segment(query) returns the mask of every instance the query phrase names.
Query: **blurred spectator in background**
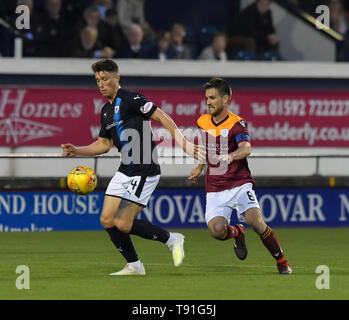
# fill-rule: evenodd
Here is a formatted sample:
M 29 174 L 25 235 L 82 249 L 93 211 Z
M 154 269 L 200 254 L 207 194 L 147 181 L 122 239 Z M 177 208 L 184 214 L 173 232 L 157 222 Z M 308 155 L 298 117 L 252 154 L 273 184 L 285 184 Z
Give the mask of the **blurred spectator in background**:
M 61 13 L 62 5 L 62 0 L 45 0 L 44 6 L 45 12 L 41 15 L 41 19 L 40 23 L 43 30 L 44 38 L 42 41 L 41 48 L 40 56 L 55 57 L 60 57 L 64 56 L 64 51 L 66 40 L 68 36 L 71 29 L 71 25 L 69 23 Z
M 183 25 L 179 23 L 176 23 L 172 26 L 171 31 L 171 40 L 169 49 L 174 59 L 191 59 L 191 55 L 190 48 L 182 42 L 185 36 L 187 34 Z
M 62 10 L 64 15 L 67 20 L 67 21 L 71 21 L 71 24 L 74 24 L 81 19 L 82 15 L 82 13 L 86 7 L 87 6 L 85 0 L 63 0 L 62 6 Z
M 101 51 L 101 46 L 98 42 L 98 32 L 97 28 L 90 26 L 85 26 L 80 30 L 80 34 L 79 41 L 74 40 L 70 48 L 69 56 L 76 57 L 87 58 L 91 58 L 95 56 L 95 52 Z
M 349 61 L 349 23 L 348 19 L 343 2 L 339 0 L 328 0 L 328 4 L 330 11 L 330 27 L 340 34 L 344 37 L 344 41 L 337 41 L 337 60 L 342 61 Z
M 143 31 L 141 26 L 137 24 L 132 24 L 129 29 L 127 36 L 127 43 L 122 46 L 121 51 L 120 58 L 135 58 L 142 59 L 151 58 L 151 45 L 143 39 Z
M 228 59 L 227 56 L 226 48 L 227 44 L 227 38 L 225 33 L 223 32 L 218 32 L 213 36 L 212 40 L 211 45 L 208 46 L 204 48 L 200 54 L 198 59 L 203 60 L 214 60 L 225 61 Z
M 0 57 L 3 56 L 9 56 L 13 55 L 13 40 L 11 35 L 7 28 L 0 23 Z M 12 22 L 10 18 L 11 14 L 12 11 L 13 13 L 14 8 L 12 8 L 12 3 L 10 3 L 10 0 L 4 0 L 1 2 L 0 9 L 0 18 L 8 24 Z
M 24 5 L 28 7 L 30 12 L 30 29 L 17 30 L 22 34 L 24 38 L 23 43 L 23 56 L 29 57 L 42 56 L 45 49 L 43 46 L 43 42 L 46 36 L 44 27 L 41 22 L 41 18 L 39 13 L 35 13 L 34 6 L 34 0 L 18 0 L 16 5 Z M 12 25 L 15 26 L 15 20 L 17 16 L 13 14 L 13 20 Z
M 86 26 L 80 30 L 80 37 L 79 41 L 73 41 L 70 48 L 69 52 L 69 56 L 73 57 L 86 58 L 114 58 L 114 51 L 109 47 L 105 47 L 103 48 L 101 44 L 98 40 L 98 29 L 94 27 L 90 26 Z
M 173 57 L 172 53 L 169 48 L 171 36 L 169 32 L 163 31 L 158 33 L 156 41 L 156 45 L 152 46 L 151 53 L 151 58 L 153 59 L 157 59 L 161 61 L 170 60 L 168 59 L 173 59 Z
M 278 51 L 278 40 L 276 36 L 270 9 L 270 0 L 256 0 L 255 2 L 247 6 L 238 16 L 237 22 L 234 27 L 230 41 L 230 46 L 233 51 L 244 50 L 253 51 L 258 55 L 266 51 Z
M 98 32 L 98 41 L 103 48 L 107 47 L 111 48 L 114 52 L 118 52 L 120 43 L 120 41 L 117 34 L 114 30 L 112 26 L 111 26 L 100 18 L 100 13 L 98 7 L 93 5 L 86 8 L 83 13 L 83 19 L 76 25 L 75 32 L 75 37 L 76 39 L 80 37 L 80 30 L 86 26 L 91 26 L 97 28 Z
M 95 0 L 94 3 L 98 8 L 100 13 L 100 17 L 101 19 L 105 19 L 106 14 L 107 10 L 112 8 L 114 5 L 112 0 Z
M 328 2 L 328 6 L 330 10 L 330 27 L 342 35 L 345 35 L 348 29 L 348 19 L 345 11 L 344 6 L 341 0 L 329 0 Z
M 127 43 L 127 39 L 124 35 L 122 30 L 118 22 L 117 12 L 116 12 L 115 8 L 107 9 L 104 20 L 110 27 L 112 34 L 113 32 L 114 44 L 114 48 L 116 51 L 116 55 L 118 56 L 120 52 L 119 52 L 122 45 L 126 43 Z
M 144 8 L 144 4 L 145 0 L 118 0 L 116 5 L 116 9 L 118 14 L 118 20 L 121 27 L 123 31 L 125 36 L 127 37 L 128 32 L 132 24 L 137 24 L 141 26 L 143 30 L 143 36 L 145 41 L 155 40 L 155 33 L 147 21 L 145 17 Z

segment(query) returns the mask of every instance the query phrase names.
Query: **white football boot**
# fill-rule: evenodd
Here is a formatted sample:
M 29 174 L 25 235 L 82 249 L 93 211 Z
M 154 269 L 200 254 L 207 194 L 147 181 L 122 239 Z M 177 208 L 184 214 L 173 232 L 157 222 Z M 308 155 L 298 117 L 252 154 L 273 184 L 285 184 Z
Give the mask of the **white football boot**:
M 145 269 L 143 263 L 142 264 L 139 260 L 139 263 L 135 262 L 136 263 L 127 263 L 125 267 L 121 270 L 117 272 L 113 273 L 110 273 L 110 275 L 114 276 L 114 275 L 118 276 L 131 275 L 144 275 L 146 274 Z
M 175 266 L 177 267 L 181 265 L 185 256 L 184 249 L 184 240 L 185 236 L 183 234 L 177 233 L 173 233 L 174 238 L 167 244 L 168 248 L 171 250 L 174 263 Z

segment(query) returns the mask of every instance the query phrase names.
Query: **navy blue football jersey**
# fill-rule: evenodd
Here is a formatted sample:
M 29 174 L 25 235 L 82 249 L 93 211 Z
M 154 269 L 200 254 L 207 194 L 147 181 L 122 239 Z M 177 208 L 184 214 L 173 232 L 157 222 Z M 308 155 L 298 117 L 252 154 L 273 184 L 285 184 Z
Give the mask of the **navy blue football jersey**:
M 101 111 L 101 126 L 99 136 L 105 138 L 112 139 L 115 146 L 121 154 L 121 164 L 118 170 L 128 176 L 152 176 L 160 174 L 160 167 L 158 163 L 156 144 L 154 140 L 150 122 L 150 118 L 157 106 L 140 93 L 120 88 L 115 98 L 112 103 L 107 102 L 103 107 Z

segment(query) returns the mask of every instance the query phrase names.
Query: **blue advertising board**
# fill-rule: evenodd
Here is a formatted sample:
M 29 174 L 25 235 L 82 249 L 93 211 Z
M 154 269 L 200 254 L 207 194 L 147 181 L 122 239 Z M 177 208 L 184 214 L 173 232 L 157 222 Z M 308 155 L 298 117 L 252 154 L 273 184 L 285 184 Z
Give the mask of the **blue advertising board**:
M 32 192 L 14 192 L 0 192 L 0 232 L 19 231 L 85 230 L 102 230 L 99 217 L 103 204 L 104 192 L 94 192 L 88 195 L 84 196 L 65 191 L 45 192 L 38 191 Z M 266 223 L 272 227 L 306 227 L 310 226 L 335 227 L 349 226 L 349 190 L 336 188 L 312 189 L 293 189 L 279 188 L 277 189 L 257 189 L 256 192 Z M 165 228 L 205 228 L 205 189 L 196 189 L 157 189 L 153 194 L 147 206 L 139 216 Z M 231 224 L 239 222 L 233 212 Z

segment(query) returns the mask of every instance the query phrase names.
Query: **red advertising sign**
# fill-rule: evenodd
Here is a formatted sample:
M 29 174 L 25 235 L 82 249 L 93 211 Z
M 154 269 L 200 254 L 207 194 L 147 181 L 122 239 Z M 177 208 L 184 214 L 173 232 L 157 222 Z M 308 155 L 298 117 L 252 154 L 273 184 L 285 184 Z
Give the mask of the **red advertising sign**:
M 274 147 L 278 146 L 287 147 L 349 147 L 349 92 L 249 90 L 238 90 L 234 93 L 229 107 L 231 111 L 241 116 L 247 121 L 253 146 L 266 147 Z M 62 143 L 69 142 L 78 145 L 86 145 L 98 138 L 100 119 L 100 110 L 106 100 L 100 94 L 97 89 L 63 89 L 1 88 L 0 93 L 0 146 L 58 146 Z M 199 116 L 207 111 L 204 90 L 140 89 L 142 93 L 169 114 L 187 136 L 190 132 L 196 130 L 196 121 Z M 158 123 L 153 123 L 153 129 L 156 139 L 160 137 L 171 140 Z

